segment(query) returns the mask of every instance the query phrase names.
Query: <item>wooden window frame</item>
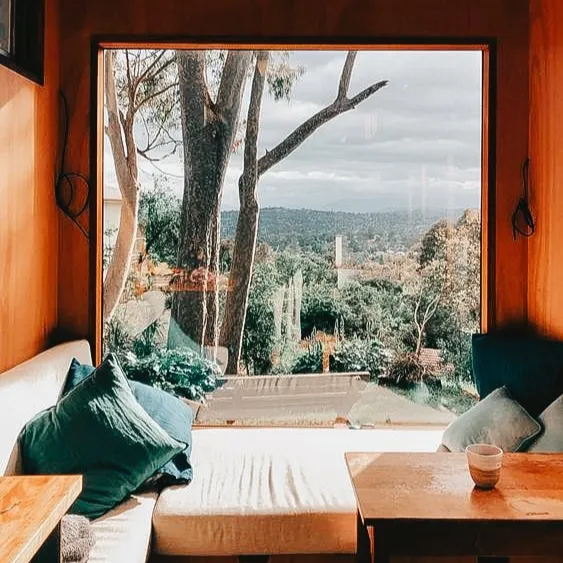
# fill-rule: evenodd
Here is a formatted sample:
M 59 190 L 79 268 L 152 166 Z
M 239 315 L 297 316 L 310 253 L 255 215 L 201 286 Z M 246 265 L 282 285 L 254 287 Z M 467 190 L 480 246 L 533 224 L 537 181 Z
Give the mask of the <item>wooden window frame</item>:
M 170 49 L 311 50 L 342 50 L 449 51 L 481 51 L 482 55 L 481 221 L 481 332 L 486 332 L 495 325 L 495 211 L 496 175 L 496 114 L 497 84 L 497 43 L 495 38 L 475 38 L 380 37 L 363 41 L 351 38 L 325 39 L 320 42 L 319 38 L 285 39 L 243 38 L 236 40 L 231 37 L 199 38 L 190 38 L 147 36 L 97 36 L 92 39 L 91 64 L 92 73 L 91 112 L 94 121 L 91 129 L 90 158 L 94 191 L 90 208 L 91 237 L 94 242 L 91 246 L 91 305 L 90 342 L 95 363 L 101 362 L 103 333 L 102 300 L 103 272 L 102 262 L 103 246 L 103 164 L 104 123 L 103 54 L 104 49 Z

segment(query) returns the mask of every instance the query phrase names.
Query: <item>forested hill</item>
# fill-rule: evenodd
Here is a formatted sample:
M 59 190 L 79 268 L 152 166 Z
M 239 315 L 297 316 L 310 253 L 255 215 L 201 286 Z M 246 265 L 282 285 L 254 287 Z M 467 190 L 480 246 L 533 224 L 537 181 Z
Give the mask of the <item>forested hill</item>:
M 424 213 L 420 211 L 395 211 L 376 213 L 355 213 L 335 211 L 324 211 L 308 209 L 266 208 L 261 210 L 259 228 L 258 241 L 267 243 L 275 249 L 281 249 L 297 243 L 303 248 L 318 246 L 333 241 L 336 234 L 341 234 L 356 241 L 373 240 L 372 247 L 381 250 L 405 250 L 411 246 L 438 220 L 445 216 L 445 212 L 435 211 Z M 238 211 L 224 211 L 222 215 L 222 239 L 233 239 L 235 235 Z M 461 216 L 461 210 L 457 212 L 449 212 L 451 219 Z

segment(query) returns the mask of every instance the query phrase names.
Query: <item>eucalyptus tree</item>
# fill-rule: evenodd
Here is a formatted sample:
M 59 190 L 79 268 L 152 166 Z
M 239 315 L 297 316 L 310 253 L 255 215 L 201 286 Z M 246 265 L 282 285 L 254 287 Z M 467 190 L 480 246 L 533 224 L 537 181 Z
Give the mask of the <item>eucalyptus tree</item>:
M 105 133 L 109 140 L 114 163 L 118 187 L 121 195 L 120 220 L 115 244 L 112 250 L 103 284 L 103 319 L 107 322 L 113 314 L 124 289 L 132 259 L 132 255 L 137 232 L 140 194 L 139 175 L 139 157 L 154 162 L 174 153 L 181 148 L 181 141 L 173 136 L 174 126 L 177 121 L 177 75 L 174 52 L 163 50 L 106 50 L 104 64 L 104 80 L 106 120 Z

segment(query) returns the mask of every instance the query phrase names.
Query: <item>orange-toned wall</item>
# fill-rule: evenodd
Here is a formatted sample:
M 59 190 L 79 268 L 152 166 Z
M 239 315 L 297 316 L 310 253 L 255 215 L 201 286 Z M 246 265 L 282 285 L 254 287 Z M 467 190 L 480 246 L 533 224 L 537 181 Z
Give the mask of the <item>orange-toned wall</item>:
M 90 172 L 91 47 L 94 36 L 110 35 L 116 38 L 152 36 L 190 39 L 217 36 L 237 38 L 306 37 L 327 41 L 332 37 L 363 39 L 385 36 L 390 39 L 408 36 L 425 38 L 464 37 L 494 37 L 498 43 L 498 110 L 496 126 L 498 136 L 494 234 L 495 261 L 494 266 L 496 289 L 491 299 L 497 324 L 520 321 L 526 318 L 527 276 L 527 241 L 512 241 L 510 216 L 519 194 L 520 166 L 528 151 L 528 54 L 529 0 L 325 0 L 292 1 L 288 0 L 216 0 L 209 2 L 102 0 L 91 2 L 61 1 L 61 82 L 71 104 L 71 142 L 69 162 L 73 169 L 86 173 Z M 60 255 L 59 316 L 62 327 L 77 335 L 88 335 L 92 327 L 90 250 L 87 241 L 66 221 L 61 224 Z
M 58 131 L 57 108 L 57 95 L 59 80 L 59 35 L 58 0 L 51 0 L 47 3 L 46 20 L 45 86 L 40 86 L 0 65 L 0 315 L 0 373 L 43 350 L 47 345 L 50 334 L 57 326 L 58 238 L 58 214 L 53 193 Z
M 542 332 L 551 336 L 563 339 L 563 2 L 559 0 L 531 0 L 530 95 L 531 100 L 530 117 L 531 195 L 532 208 L 537 220 L 537 232 L 529 241 L 529 279 L 528 294 L 530 323 Z

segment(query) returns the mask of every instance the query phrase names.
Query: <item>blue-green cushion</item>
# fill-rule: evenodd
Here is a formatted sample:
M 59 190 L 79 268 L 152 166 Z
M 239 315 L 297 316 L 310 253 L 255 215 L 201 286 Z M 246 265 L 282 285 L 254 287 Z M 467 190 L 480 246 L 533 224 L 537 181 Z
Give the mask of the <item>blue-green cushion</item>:
M 473 372 L 481 400 L 498 388 L 506 386 L 512 396 L 533 416 L 537 416 L 555 399 L 563 393 L 563 342 L 553 341 L 537 337 L 512 334 L 479 334 L 473 336 L 472 351 Z
M 543 427 L 543 432 L 535 442 L 531 446 L 528 451 L 538 453 L 542 452 L 546 453 L 563 452 L 563 395 L 557 399 L 539 416 L 539 420 Z
M 515 452 L 525 450 L 527 446 L 541 431 L 541 426 L 521 405 L 512 398 L 504 386 L 494 391 L 448 426 L 443 435 L 442 442 L 450 451 L 461 452 L 470 444 L 481 443 L 493 444 L 499 447 L 505 452 Z
M 72 507 L 71 512 L 94 518 L 101 516 L 119 503 L 135 490 L 160 467 L 185 448 L 184 444 L 171 437 L 148 415 L 135 398 L 123 372 L 114 356 L 110 355 L 88 378 L 74 388 L 53 407 L 41 412 L 26 424 L 19 437 L 24 472 L 28 474 L 81 474 L 85 477 L 83 491 Z
M 192 446 L 192 435 L 193 413 L 191 408 L 180 399 L 164 391 L 139 382 L 128 380 L 130 386 L 136 399 L 153 420 L 159 424 L 170 436 L 185 444 L 186 448 L 157 470 L 144 485 L 159 490 L 167 486 L 185 484 L 190 483 L 193 477 L 193 471 L 190 461 Z M 95 368 L 89 365 L 81 364 L 77 360 L 73 359 L 67 375 L 62 395 L 64 396 L 77 385 L 92 374 Z

